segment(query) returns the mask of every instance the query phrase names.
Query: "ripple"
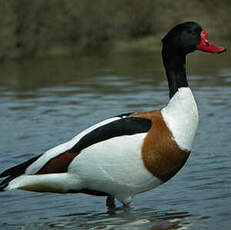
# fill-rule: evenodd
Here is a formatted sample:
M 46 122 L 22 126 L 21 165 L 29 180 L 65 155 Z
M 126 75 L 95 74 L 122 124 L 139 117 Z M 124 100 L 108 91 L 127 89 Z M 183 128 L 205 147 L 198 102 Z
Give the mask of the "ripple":
M 154 229 L 158 230 L 167 229 L 189 229 L 187 228 L 193 224 L 189 222 L 191 215 L 187 212 L 182 212 L 170 211 L 172 210 L 158 212 L 154 210 L 145 208 L 147 209 L 124 210 L 123 208 L 112 213 L 79 213 L 71 214 L 64 216 L 56 217 L 55 221 L 51 222 L 44 219 L 45 223 L 33 223 L 26 225 L 20 225 L 25 230 L 36 229 L 111 229 L 128 229 L 126 230 L 135 229 Z M 13 230 L 15 225 L 9 225 L 5 224 L 4 226 L 8 228 Z
M 154 190 L 135 196 L 133 204 L 135 208 L 128 212 L 120 208 L 113 213 L 106 212 L 103 198 L 85 196 L 81 194 L 71 195 L 38 194 L 19 191 L 0 193 L 1 208 L 0 213 L 0 229 L 21 229 L 25 230 L 50 229 L 150 229 L 154 230 L 169 229 L 229 229 L 231 208 L 230 204 L 231 190 L 230 158 L 231 122 L 231 100 L 230 67 L 224 63 L 230 63 L 229 58 L 218 67 L 216 61 L 203 67 L 198 55 L 194 62 L 195 68 L 189 78 L 189 83 L 192 87 L 198 105 L 200 116 L 200 123 L 191 155 L 184 168 L 170 181 Z M 135 111 L 145 111 L 162 107 L 168 100 L 167 82 L 159 61 L 153 63 L 153 58 L 146 55 L 131 56 L 112 58 L 103 57 L 102 61 L 89 57 L 76 60 L 40 61 L 25 65 L 27 69 L 20 69 L 20 74 L 11 78 L 5 71 L 1 78 L 0 95 L 0 161 L 2 170 L 26 160 L 45 151 L 50 148 L 66 141 L 90 125 L 117 114 Z M 49 70 L 50 64 L 58 69 L 55 76 Z M 154 60 L 160 60 L 158 55 Z

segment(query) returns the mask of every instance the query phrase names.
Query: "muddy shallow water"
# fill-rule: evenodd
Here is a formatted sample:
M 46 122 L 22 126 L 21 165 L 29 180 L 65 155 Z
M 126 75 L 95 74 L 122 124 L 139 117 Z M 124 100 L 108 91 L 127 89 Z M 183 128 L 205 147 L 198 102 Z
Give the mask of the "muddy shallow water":
M 231 71 L 230 54 L 223 55 L 193 54 L 188 59 L 188 80 L 197 101 L 200 115 L 200 123 L 191 155 L 184 168 L 173 178 L 165 184 L 151 191 L 136 196 L 132 204 L 132 210 L 118 209 L 109 213 L 105 207 L 105 197 L 94 197 L 81 194 L 62 195 L 33 193 L 21 191 L 13 191 L 0 193 L 0 229 L 94 229 L 224 229 L 230 229 L 231 219 L 231 83 Z M 1 170 L 35 156 L 56 145 L 66 141 L 88 126 L 111 116 L 127 112 L 152 110 L 162 107 L 168 100 L 167 84 L 159 53 L 134 53 L 119 55 L 66 58 L 26 60 L 18 62 L 1 63 L 0 90 L 0 164 Z

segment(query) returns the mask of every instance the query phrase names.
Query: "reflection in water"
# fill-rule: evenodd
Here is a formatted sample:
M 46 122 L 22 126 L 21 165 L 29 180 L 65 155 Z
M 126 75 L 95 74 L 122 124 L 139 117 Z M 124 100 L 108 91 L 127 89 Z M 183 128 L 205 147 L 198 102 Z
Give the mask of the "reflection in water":
M 204 54 L 199 56 L 190 56 L 189 73 L 189 84 L 193 90 L 198 104 L 200 115 L 200 124 L 191 155 L 185 167 L 172 180 L 156 189 L 136 196 L 133 203 L 134 210 L 126 211 L 120 209 L 113 213 L 105 212 L 104 198 L 92 197 L 79 194 L 69 195 L 39 194 L 20 191 L 5 192 L 0 194 L 0 229 L 25 229 L 150 229 L 157 230 L 164 229 L 229 229 L 231 208 L 230 203 L 231 196 L 230 149 L 231 131 L 230 127 L 231 121 L 231 75 L 230 58 L 226 54 L 221 56 Z M 136 53 L 117 56 L 99 57 L 79 57 L 74 59 L 30 60 L 1 64 L 0 91 L 0 160 L 1 170 L 35 156 L 56 145 L 66 141 L 88 126 L 94 123 L 114 115 L 127 112 L 152 110 L 162 106 L 168 101 L 168 90 L 159 53 Z
M 121 76 L 144 77 L 147 75 L 157 67 L 159 71 L 161 59 L 158 56 L 150 54 L 140 55 L 142 57 L 139 59 L 132 55 L 111 56 L 105 57 L 100 56 L 72 58 L 60 58 L 45 60 L 47 59 L 37 60 L 38 59 L 15 62 L 7 62 L 2 64 L 1 69 L 1 73 L 0 84 L 19 92 L 29 91 L 35 89 L 59 86 L 63 87 L 68 86 L 74 82 L 79 85 L 86 84 L 86 77 L 90 81 L 95 77 L 100 75 L 103 79 L 104 76 L 109 76 L 113 73 L 114 76 Z M 155 65 L 149 69 L 146 64 L 151 62 Z M 157 75 L 160 80 L 162 76 Z M 143 68 L 145 68 L 145 72 L 143 72 Z
M 57 220 L 51 223 L 48 222 L 46 223 L 31 224 L 22 226 L 24 230 L 28 230 L 31 229 L 35 230 L 40 229 L 122 229 L 144 229 L 157 230 L 180 229 L 187 229 L 191 224 L 188 223 L 187 219 L 190 218 L 190 214 L 186 212 L 179 212 L 169 211 L 155 212 L 154 210 L 145 208 L 146 209 L 126 210 L 122 209 L 116 211 L 112 213 L 80 213 L 72 214 L 64 216 L 60 216 Z

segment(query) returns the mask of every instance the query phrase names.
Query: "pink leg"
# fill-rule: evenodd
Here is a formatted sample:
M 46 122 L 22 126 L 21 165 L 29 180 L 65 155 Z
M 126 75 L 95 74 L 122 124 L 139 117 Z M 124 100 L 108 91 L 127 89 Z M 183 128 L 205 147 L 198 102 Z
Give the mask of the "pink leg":
M 114 196 L 107 196 L 106 202 L 106 206 L 110 209 L 114 209 L 116 206 L 115 205 L 115 201 Z
M 123 203 L 123 208 L 130 209 L 131 209 L 131 207 L 130 203 Z

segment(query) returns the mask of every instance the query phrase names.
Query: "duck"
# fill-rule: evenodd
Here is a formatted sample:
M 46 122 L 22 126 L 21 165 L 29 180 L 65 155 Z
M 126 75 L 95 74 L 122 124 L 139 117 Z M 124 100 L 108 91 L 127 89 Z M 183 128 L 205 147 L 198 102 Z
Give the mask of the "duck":
M 17 189 L 36 192 L 64 193 L 81 193 L 98 196 L 106 196 L 106 204 L 108 208 L 115 208 L 115 200 L 119 201 L 126 208 L 130 208 L 131 202 L 135 195 L 153 189 L 169 180 L 183 167 L 191 152 L 194 138 L 197 130 L 199 118 L 197 106 L 191 90 L 188 85 L 185 66 L 186 60 L 186 55 L 197 50 L 213 53 L 222 53 L 227 49 L 215 45 L 208 40 L 208 32 L 197 23 L 190 21 L 175 25 L 162 39 L 162 57 L 169 88 L 169 100 L 162 109 L 143 112 L 135 112 L 118 115 L 107 119 L 93 125 L 81 132 L 70 140 L 53 148 L 22 163 L 3 171 L 0 175 L 1 180 L 0 187 L 1 192 Z

